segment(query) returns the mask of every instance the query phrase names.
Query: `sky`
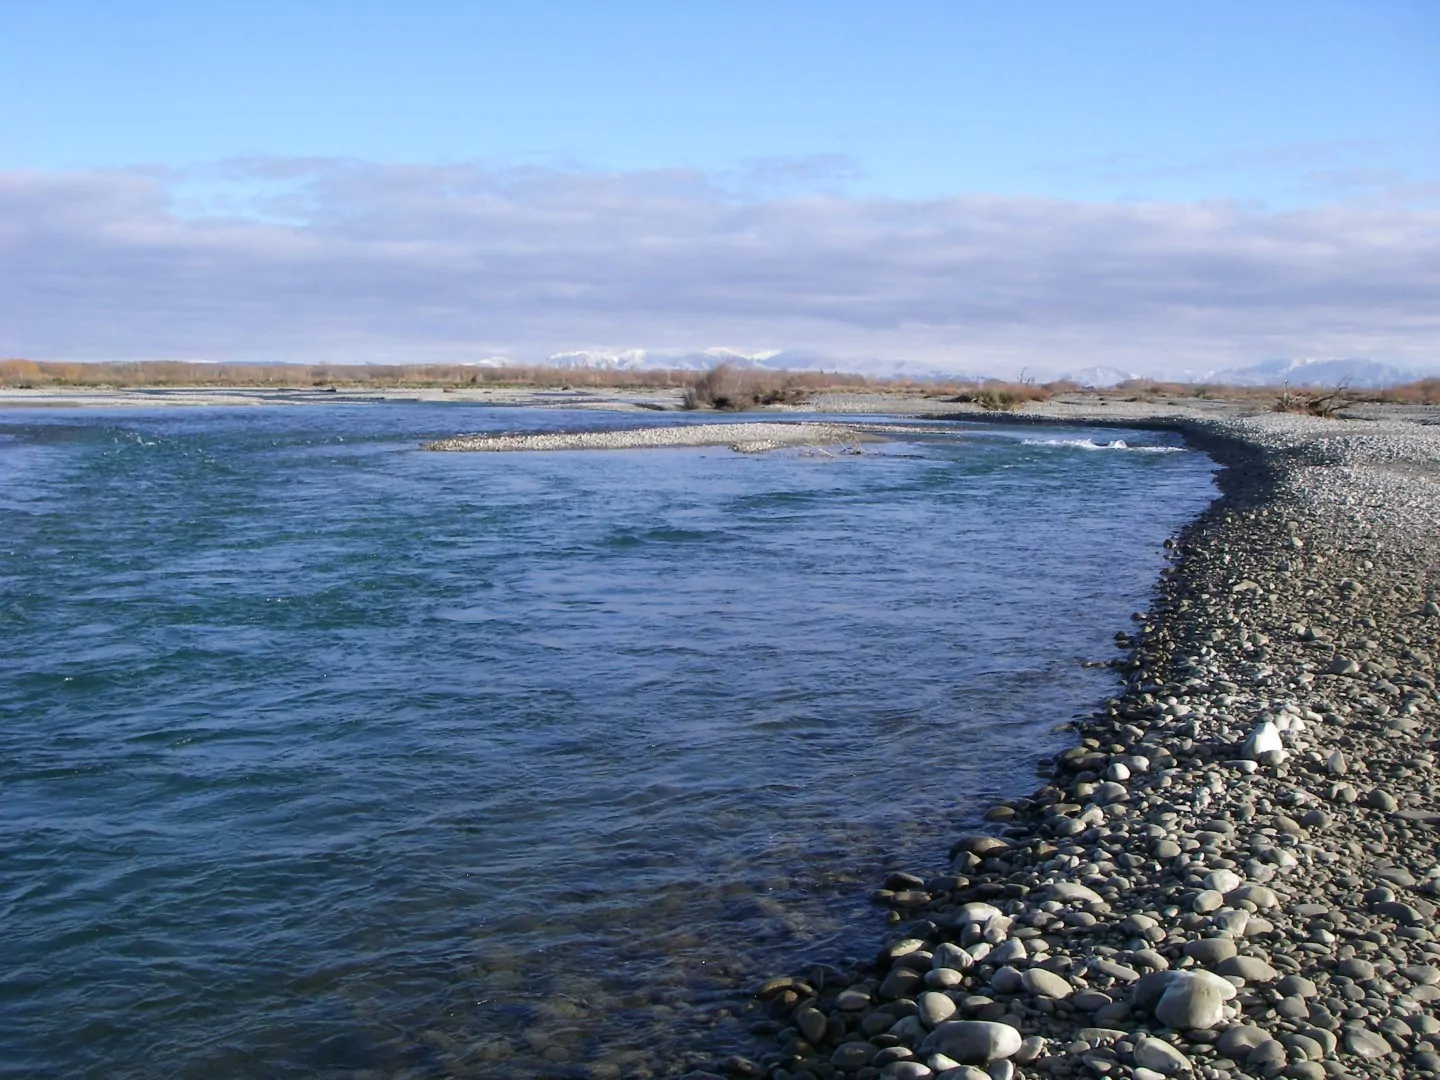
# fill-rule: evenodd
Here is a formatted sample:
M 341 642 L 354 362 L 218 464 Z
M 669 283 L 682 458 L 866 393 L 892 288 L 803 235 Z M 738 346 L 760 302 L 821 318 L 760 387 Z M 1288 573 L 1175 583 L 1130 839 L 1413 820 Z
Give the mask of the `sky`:
M 449 3 L 445 2 L 171 3 L 0 0 L 0 354 L 49 359 L 168 359 L 429 362 L 504 357 L 527 363 L 569 350 L 797 352 L 832 357 L 840 367 L 881 360 L 992 374 L 1110 365 L 1150 374 L 1203 373 L 1284 356 L 1362 356 L 1419 369 L 1440 368 L 1440 3 L 1419 2 L 989 3 Z

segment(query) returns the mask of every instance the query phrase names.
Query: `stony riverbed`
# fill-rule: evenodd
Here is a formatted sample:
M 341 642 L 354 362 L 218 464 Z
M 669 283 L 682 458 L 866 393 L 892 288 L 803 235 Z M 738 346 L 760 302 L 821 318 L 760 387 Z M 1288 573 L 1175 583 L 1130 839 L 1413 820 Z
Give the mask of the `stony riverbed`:
M 814 422 L 771 422 L 675 425 L 596 431 L 459 435 L 426 443 L 423 449 L 436 451 L 473 452 L 633 449 L 716 446 L 727 446 L 739 452 L 760 452 L 787 447 L 850 446 L 873 436 L 857 426 Z
M 985 830 L 956 838 L 945 872 L 893 873 L 875 897 L 888 910 L 893 932 L 870 963 L 813 965 L 767 982 L 758 993 L 771 1018 L 755 1026 L 769 1049 L 715 1065 L 714 1072 L 795 1080 L 1080 1078 L 1360 1078 L 1440 1075 L 1440 781 L 1436 659 L 1440 634 L 1440 426 L 1270 416 L 1185 423 L 1186 436 L 1224 463 L 1223 498 L 1181 536 L 1153 607 L 1121 641 L 1126 689 L 1078 729 L 1079 743 L 1044 766 L 1045 784 L 1029 797 L 993 807 Z

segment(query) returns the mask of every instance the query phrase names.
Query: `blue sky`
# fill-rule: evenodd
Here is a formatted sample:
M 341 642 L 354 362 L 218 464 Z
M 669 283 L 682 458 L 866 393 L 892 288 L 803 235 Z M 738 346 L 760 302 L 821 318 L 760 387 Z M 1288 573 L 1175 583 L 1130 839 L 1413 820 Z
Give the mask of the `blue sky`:
M 587 190 L 602 176 L 624 187 L 625 214 L 648 205 L 645 230 L 670 229 L 655 207 L 657 178 L 699 218 L 715 200 L 772 208 L 805 196 L 848 200 L 855 213 L 817 244 L 831 254 L 840 234 L 874 236 L 888 201 L 901 217 L 934 200 L 1008 199 L 1010 229 L 1037 231 L 1041 212 L 1062 213 L 1075 230 L 1081 204 L 1123 217 L 1127 206 L 1173 206 L 1171 244 L 1186 234 L 1188 207 L 1217 200 L 1276 226 L 1285 213 L 1340 214 L 1346 223 L 1310 218 L 1309 250 L 1361 243 L 1354 214 L 1369 214 L 1365 243 L 1376 246 L 1375 214 L 1413 214 L 1427 256 L 1434 248 L 1429 214 L 1440 202 L 1440 2 L 1120 3 L 397 3 L 169 3 L 0 0 L 0 169 L 26 187 L 8 209 L 33 214 L 43 178 L 44 202 L 111 237 L 137 213 L 174 230 L 205 213 L 268 226 L 287 221 L 313 240 L 317 221 L 374 214 L 399 169 L 428 176 L 425 199 L 463 210 L 457 191 L 486 177 L 510 200 L 536 198 L 536 175 Z M 735 324 L 740 348 L 805 347 L 804 320 L 768 333 L 763 311 L 725 322 L 720 307 L 696 313 L 687 339 L 683 311 L 668 311 L 664 327 L 640 311 L 628 326 L 619 309 L 556 334 L 497 332 L 483 347 L 508 352 L 569 347 L 701 347 Z M 1350 317 L 1348 335 L 1232 341 L 1236 360 L 1296 350 L 1365 347 L 1410 360 L 1434 355 L 1433 328 L 1387 337 L 1377 309 Z M 934 341 L 903 332 L 917 320 L 898 310 L 854 336 L 854 352 L 936 356 L 948 328 L 975 324 L 926 314 Z M 154 343 L 155 352 L 245 351 L 218 311 L 214 333 Z M 54 353 L 107 352 L 103 334 L 68 343 L 39 327 L 11 346 Z M 416 359 L 452 348 L 472 331 L 458 323 L 435 338 L 410 329 Z M 79 295 L 61 290 L 49 299 L 27 286 L 25 301 L 57 307 Z M 250 350 L 308 351 L 298 342 L 255 341 Z M 845 333 L 813 333 L 815 348 L 838 349 Z M 60 194 L 103 182 L 80 208 Z M 111 352 L 147 348 L 141 332 L 114 342 Z M 1214 345 L 1197 351 L 1219 357 L 1218 328 L 1195 328 Z M 1234 302 L 1218 296 L 1187 299 L 1185 310 Z M 404 330 L 393 329 L 382 352 L 403 353 Z M 970 278 L 951 277 L 946 295 L 966 292 Z M 693 238 L 689 225 L 666 234 L 674 245 Z M 488 242 L 482 229 L 468 258 L 481 258 Z M 148 176 L 152 202 L 129 186 Z
M 756 159 L 838 158 L 838 176 L 799 169 L 795 183 L 849 181 L 855 189 L 908 198 L 974 192 L 1089 198 L 1193 198 L 1220 195 L 1283 201 L 1324 196 L 1311 174 L 1368 169 L 1433 175 L 1440 166 L 1440 3 L 1420 2 L 1118 3 L 526 3 L 156 3 L 7 2 L 0 6 L 0 154 L 10 167 L 75 168 L 159 163 L 180 167 L 245 153 L 342 156 L 389 162 L 535 163 L 607 170 L 688 166 L 714 171 L 743 169 Z

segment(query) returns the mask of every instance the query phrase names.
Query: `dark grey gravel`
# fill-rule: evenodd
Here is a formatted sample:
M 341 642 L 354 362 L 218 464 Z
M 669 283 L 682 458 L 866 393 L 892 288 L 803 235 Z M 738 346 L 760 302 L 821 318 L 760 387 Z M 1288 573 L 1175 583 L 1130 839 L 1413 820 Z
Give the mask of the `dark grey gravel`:
M 771 1080 L 1082 1078 L 1148 1080 L 1173 1075 L 1218 1080 L 1440 1076 L 1440 768 L 1440 670 L 1440 425 L 1264 416 L 1178 423 L 1189 439 L 1223 463 L 1221 499 L 1179 537 L 1153 606 L 1125 640 L 1125 690 L 1079 727 L 1077 744 L 1044 765 L 1044 786 L 989 813 L 986 832 L 957 838 L 948 866 L 899 878 L 875 895 L 888 907 L 895 938 L 869 964 L 813 967 L 805 978 L 771 980 L 759 996 L 781 1029 L 760 1063 Z

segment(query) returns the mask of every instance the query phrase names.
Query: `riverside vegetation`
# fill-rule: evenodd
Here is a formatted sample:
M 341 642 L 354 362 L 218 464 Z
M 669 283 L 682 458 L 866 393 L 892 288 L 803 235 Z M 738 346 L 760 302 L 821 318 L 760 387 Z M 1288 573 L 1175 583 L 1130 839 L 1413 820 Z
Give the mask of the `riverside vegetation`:
M 1186 425 L 1187 435 L 1224 465 L 1221 500 L 1181 535 L 1156 601 L 1133 635 L 1118 634 L 1127 689 L 1078 727 L 1079 743 L 1044 765 L 1045 786 L 988 812 L 988 828 L 956 838 L 943 872 L 892 873 L 876 895 L 895 931 L 872 961 L 821 963 L 765 983 L 757 995 L 771 1018 L 755 1026 L 776 1048 L 758 1060 L 731 1058 L 725 1071 L 777 1080 L 1011 1080 L 1018 1077 L 1241 1080 L 1276 1077 L 1310 1080 L 1440 1075 L 1440 890 L 1436 654 L 1440 641 L 1440 426 L 1377 423 L 1351 426 L 1302 416 L 1276 415 Z
M 989 412 L 1009 412 L 1061 396 L 1078 400 L 1175 401 L 1197 398 L 1259 408 L 1332 415 L 1345 406 L 1376 402 L 1415 405 L 1440 404 L 1440 379 L 1431 378 L 1382 390 L 1358 391 L 1343 385 L 1326 390 L 1173 383 L 1134 378 L 1107 390 L 1088 390 L 1073 382 L 989 379 L 970 382 L 875 378 L 839 372 L 768 371 L 722 363 L 706 372 L 653 369 L 639 370 L 566 368 L 542 365 L 493 367 L 458 364 L 413 365 L 325 364 L 216 364 L 170 361 L 85 363 L 40 361 L 0 358 L 0 389 L 192 389 L 333 390 L 436 389 L 452 391 L 525 388 L 568 391 L 601 390 L 673 392 L 679 408 L 738 411 L 775 406 L 797 406 L 819 392 L 856 391 L 910 395 L 975 405 Z

